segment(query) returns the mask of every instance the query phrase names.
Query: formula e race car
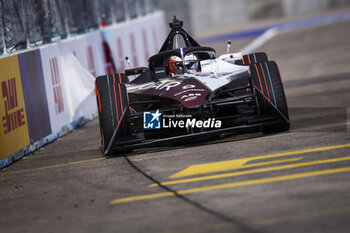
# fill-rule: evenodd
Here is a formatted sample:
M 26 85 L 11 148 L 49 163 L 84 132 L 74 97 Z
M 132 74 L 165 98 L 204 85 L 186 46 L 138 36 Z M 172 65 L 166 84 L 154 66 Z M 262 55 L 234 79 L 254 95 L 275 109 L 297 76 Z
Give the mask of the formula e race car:
M 169 23 L 171 30 L 159 53 L 149 58 L 149 67 L 131 68 L 123 73 L 101 76 L 96 79 L 96 92 L 99 116 L 102 150 L 105 155 L 129 153 L 135 148 L 194 142 L 205 140 L 214 140 L 220 137 L 242 133 L 256 132 L 269 133 L 279 132 L 288 130 L 290 126 L 287 103 L 278 66 L 274 61 L 269 61 L 266 53 L 256 53 L 245 55 L 238 53 L 229 53 L 216 57 L 215 49 L 200 46 L 182 27 L 183 22 L 175 18 Z

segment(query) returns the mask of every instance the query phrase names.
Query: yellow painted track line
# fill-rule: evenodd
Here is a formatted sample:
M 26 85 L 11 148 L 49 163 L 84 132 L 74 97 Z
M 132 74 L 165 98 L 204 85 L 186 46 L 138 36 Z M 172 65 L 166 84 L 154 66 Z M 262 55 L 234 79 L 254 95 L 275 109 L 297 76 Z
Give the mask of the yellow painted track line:
M 296 179 L 315 176 L 340 173 L 345 172 L 350 172 L 350 167 L 343 167 L 345 168 L 327 169 L 329 170 L 316 171 L 287 175 L 275 177 L 259 179 L 231 183 L 207 186 L 182 190 L 177 191 L 178 194 L 182 195 L 201 192 L 208 191 L 224 189 L 236 187 L 239 187 L 252 185 L 266 183 L 270 183 L 280 181 Z M 152 199 L 157 198 L 169 196 L 173 196 L 176 195 L 172 192 L 161 192 L 163 193 L 158 193 L 131 197 L 121 198 L 116 199 L 110 202 L 110 204 L 115 204 L 135 201 L 140 200 Z
M 53 165 L 49 166 L 39 167 L 40 168 L 27 169 L 16 171 L 4 172 L 0 172 L 0 176 L 2 174 L 16 174 L 29 172 L 43 170 L 47 169 L 63 167 L 73 165 L 97 161 L 104 160 L 107 158 L 94 158 L 96 159 L 83 160 L 67 163 Z
M 251 174 L 280 170 L 287 169 L 296 168 L 314 165 L 344 161 L 350 160 L 350 156 L 346 157 L 344 157 L 331 159 L 315 161 L 299 163 L 292 164 L 273 167 L 263 168 L 245 171 L 235 172 L 233 172 L 222 174 L 207 176 L 205 176 L 194 178 L 185 179 L 170 181 L 161 182 L 162 185 L 171 185 L 183 183 L 194 182 L 199 181 L 216 179 L 230 177 Z M 156 187 L 159 185 L 157 184 L 152 184 L 148 186 L 151 187 Z
M 272 161 L 264 162 L 249 164 L 244 164 L 243 167 L 239 167 L 239 169 L 244 168 L 251 168 L 261 166 L 271 165 L 283 163 L 292 162 L 298 161 L 303 159 L 305 157 L 299 157 L 295 158 L 285 159 L 280 160 L 276 160 Z M 250 162 L 249 160 L 248 162 Z
M 170 178 L 175 178 L 189 176 L 194 175 L 198 175 L 211 172 L 210 173 L 228 170 L 233 170 L 232 167 L 226 165 L 230 162 L 233 162 L 239 160 L 237 159 L 233 160 L 230 160 L 217 162 L 207 163 L 203 164 L 193 165 L 175 174 L 170 176 Z M 244 159 L 250 160 L 254 160 L 272 158 L 286 156 L 290 155 L 294 155 L 310 153 L 337 149 L 350 147 L 350 144 L 341 144 L 343 145 L 338 145 L 323 147 L 308 149 L 294 151 L 286 152 L 271 154 L 257 156 L 251 157 L 247 157 Z M 223 165 L 225 165 L 226 169 L 224 170 Z

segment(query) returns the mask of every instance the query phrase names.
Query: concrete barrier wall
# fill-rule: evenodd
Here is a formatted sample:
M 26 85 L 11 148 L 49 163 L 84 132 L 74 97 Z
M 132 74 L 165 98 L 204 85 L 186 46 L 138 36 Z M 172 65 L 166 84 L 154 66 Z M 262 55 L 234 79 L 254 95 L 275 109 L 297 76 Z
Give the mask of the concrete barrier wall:
M 166 36 L 166 30 L 163 12 L 157 12 L 149 15 L 119 24 L 106 27 L 100 30 L 36 48 L 16 54 L 0 57 L 0 169 L 8 165 L 24 156 L 87 122 L 97 115 L 97 111 L 95 102 L 94 81 L 96 76 L 113 72 L 111 61 L 107 58 L 105 42 L 109 45 L 117 72 L 124 72 L 125 67 L 124 56 L 130 56 L 135 66 L 139 65 L 146 66 L 148 57 L 156 53 L 159 49 L 163 40 Z

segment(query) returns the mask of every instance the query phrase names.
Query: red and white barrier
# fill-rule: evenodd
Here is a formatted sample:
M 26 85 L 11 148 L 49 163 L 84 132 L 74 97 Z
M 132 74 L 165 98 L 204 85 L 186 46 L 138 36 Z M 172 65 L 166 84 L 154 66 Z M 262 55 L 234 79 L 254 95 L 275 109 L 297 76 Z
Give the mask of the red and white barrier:
M 148 58 L 158 52 L 166 35 L 166 28 L 164 16 L 160 11 L 155 14 L 127 22 L 108 27 L 102 30 L 103 35 L 111 50 L 117 72 L 124 72 L 124 70 L 129 68 L 125 60 L 125 57 L 129 57 L 130 62 L 133 67 L 144 66 L 148 66 Z
M 53 132 L 59 129 L 65 125 L 70 122 L 70 114 L 68 106 L 69 104 L 68 93 L 68 89 L 64 86 L 65 79 L 63 75 L 63 65 L 61 61 L 61 56 L 59 48 L 57 44 L 52 44 L 40 48 L 40 53 L 45 86 L 47 103 L 48 103 L 48 108 L 50 120 L 51 130 Z
M 95 77 L 113 72 L 115 66 L 117 72 L 123 72 L 128 68 L 124 58 L 128 56 L 133 66 L 147 66 L 148 58 L 158 52 L 162 42 L 166 35 L 165 28 L 165 20 L 162 12 L 157 12 L 137 19 L 106 27 L 100 30 L 81 35 L 17 54 L 0 58 L 0 142 L 0 169 L 60 136 L 85 122 L 97 114 L 94 92 L 94 85 Z M 18 121 L 11 120 L 14 116 Z M 110 62 L 113 57 L 114 65 Z M 110 55 L 106 43 L 109 45 Z M 16 122 L 11 125 L 7 122 Z

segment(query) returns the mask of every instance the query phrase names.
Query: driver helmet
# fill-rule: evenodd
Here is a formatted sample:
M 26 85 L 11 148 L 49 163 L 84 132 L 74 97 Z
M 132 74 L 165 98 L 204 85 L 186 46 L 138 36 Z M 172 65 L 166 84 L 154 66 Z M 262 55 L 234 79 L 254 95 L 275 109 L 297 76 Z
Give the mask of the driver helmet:
M 179 67 L 181 60 L 181 58 L 177 56 L 171 56 L 169 60 L 169 65 L 170 71 L 171 73 L 175 73 L 180 70 L 180 67 Z
M 184 65 L 185 65 L 187 69 L 186 69 L 188 73 L 194 73 L 199 71 L 199 63 L 197 57 L 192 53 L 189 54 L 184 57 Z

